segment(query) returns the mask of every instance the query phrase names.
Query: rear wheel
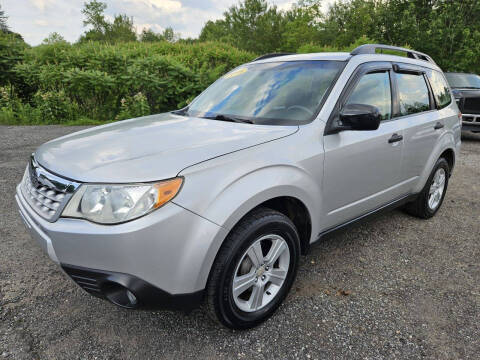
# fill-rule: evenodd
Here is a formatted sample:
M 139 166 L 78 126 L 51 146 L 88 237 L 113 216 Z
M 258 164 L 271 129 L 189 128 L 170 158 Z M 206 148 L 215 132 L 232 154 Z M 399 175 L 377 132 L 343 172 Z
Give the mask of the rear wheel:
M 295 227 L 289 218 L 276 211 L 264 208 L 254 211 L 239 223 L 227 238 L 214 263 L 207 288 L 207 309 L 210 315 L 227 327 L 235 329 L 244 329 L 253 327 L 264 321 L 272 315 L 285 298 L 296 276 L 300 252 L 299 238 Z
M 415 201 L 406 205 L 405 208 L 406 212 L 415 216 L 426 219 L 434 216 L 441 206 L 447 190 L 450 171 L 448 163 L 446 159 L 440 158 L 435 165 L 429 178 L 424 188 Z

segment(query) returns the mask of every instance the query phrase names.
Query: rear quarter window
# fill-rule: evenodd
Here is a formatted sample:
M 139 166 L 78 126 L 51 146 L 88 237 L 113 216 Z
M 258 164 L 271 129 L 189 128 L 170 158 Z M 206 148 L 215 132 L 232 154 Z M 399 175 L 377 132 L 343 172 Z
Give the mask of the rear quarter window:
M 452 100 L 449 88 L 447 83 L 443 75 L 439 72 L 435 70 L 428 70 L 427 73 L 428 78 L 433 91 L 433 93 L 438 109 L 442 109 L 450 104 Z

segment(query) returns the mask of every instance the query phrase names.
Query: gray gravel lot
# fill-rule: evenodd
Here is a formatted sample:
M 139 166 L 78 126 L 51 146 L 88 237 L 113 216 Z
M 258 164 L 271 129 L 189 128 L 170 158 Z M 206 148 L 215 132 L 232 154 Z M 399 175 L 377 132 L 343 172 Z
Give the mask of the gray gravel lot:
M 19 217 L 14 202 L 14 190 L 22 175 L 29 155 L 37 146 L 48 140 L 80 129 L 73 127 L 45 126 L 41 127 L 0 127 L 0 359 L 151 359 L 195 358 L 286 359 L 296 358 L 323 359 L 479 359 L 480 349 L 480 135 L 465 134 L 461 153 L 443 207 L 433 219 L 426 221 L 413 218 L 399 211 L 394 211 L 326 239 L 312 248 L 312 253 L 303 259 L 297 280 L 287 300 L 275 316 L 261 326 L 251 331 L 233 332 L 218 327 L 199 310 L 187 315 L 182 313 L 134 311 L 124 310 L 86 294 L 59 270 L 30 238 Z

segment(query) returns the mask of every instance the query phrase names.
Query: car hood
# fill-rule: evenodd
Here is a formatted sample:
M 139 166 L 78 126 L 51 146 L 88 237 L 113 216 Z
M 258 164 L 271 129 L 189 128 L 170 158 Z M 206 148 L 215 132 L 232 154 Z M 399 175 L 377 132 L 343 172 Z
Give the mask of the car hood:
M 166 113 L 113 123 L 77 132 L 48 142 L 39 147 L 35 153 L 35 159 L 41 166 L 58 175 L 81 182 L 101 182 L 118 183 L 155 181 L 175 177 L 184 168 L 209 159 L 293 134 L 298 130 L 298 126 L 273 126 L 246 124 L 187 117 Z

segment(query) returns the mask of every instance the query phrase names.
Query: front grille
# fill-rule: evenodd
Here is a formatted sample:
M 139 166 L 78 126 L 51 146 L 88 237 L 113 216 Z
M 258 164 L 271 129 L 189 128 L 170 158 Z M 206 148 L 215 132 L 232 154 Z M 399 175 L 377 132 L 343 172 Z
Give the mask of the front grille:
M 470 114 L 463 114 L 462 117 L 463 122 L 474 123 L 480 123 L 480 115 Z
M 480 98 L 474 97 L 476 98 L 465 98 L 463 108 L 463 112 L 469 114 L 480 114 Z
M 37 164 L 35 160 L 32 156 L 29 164 L 25 172 L 21 185 L 22 194 L 31 207 L 42 217 L 48 221 L 53 222 L 57 220 L 66 204 L 79 184 L 59 177 L 50 173 Z

